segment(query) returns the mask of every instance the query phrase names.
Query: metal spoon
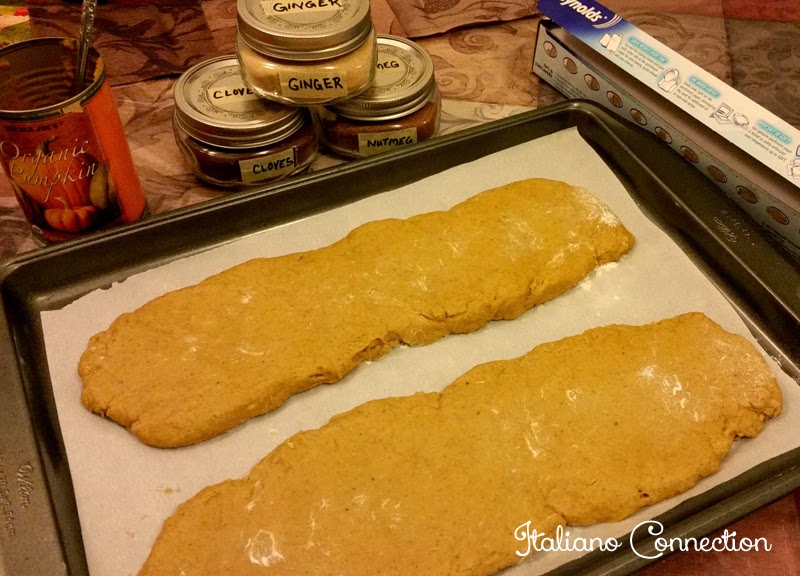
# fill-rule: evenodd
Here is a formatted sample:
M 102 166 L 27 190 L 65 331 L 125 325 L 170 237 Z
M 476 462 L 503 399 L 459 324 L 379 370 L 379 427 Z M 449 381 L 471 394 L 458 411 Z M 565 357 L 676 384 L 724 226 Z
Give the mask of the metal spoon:
M 75 94 L 80 93 L 83 89 L 89 50 L 91 44 L 93 33 L 93 28 L 97 3 L 97 0 L 83 0 L 82 9 L 80 35 L 78 41 L 78 54 L 77 67 L 74 85 Z

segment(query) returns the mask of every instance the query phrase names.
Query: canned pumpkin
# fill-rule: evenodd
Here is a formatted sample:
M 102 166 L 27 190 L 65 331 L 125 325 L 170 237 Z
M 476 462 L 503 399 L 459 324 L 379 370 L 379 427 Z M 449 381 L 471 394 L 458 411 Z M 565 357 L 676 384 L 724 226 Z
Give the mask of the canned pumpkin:
M 45 38 L 17 43 L 0 50 L 0 161 L 37 242 L 43 244 L 70 239 L 88 232 L 139 219 L 146 214 L 147 206 L 131 157 L 130 150 L 106 75 L 103 60 L 96 51 L 92 50 L 87 68 L 86 88 L 76 95 L 73 90 L 76 58 L 76 41 L 67 39 Z

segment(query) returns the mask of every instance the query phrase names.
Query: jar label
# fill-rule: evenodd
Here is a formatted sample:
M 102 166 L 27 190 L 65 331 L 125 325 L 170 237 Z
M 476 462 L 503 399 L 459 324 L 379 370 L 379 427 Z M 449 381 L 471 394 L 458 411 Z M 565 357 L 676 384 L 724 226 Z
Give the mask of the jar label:
M 404 129 L 383 132 L 361 133 L 358 134 L 359 153 L 364 156 L 375 155 L 390 149 L 398 148 L 407 145 L 417 143 L 417 131 L 416 126 Z
M 349 94 L 345 75 L 333 74 L 323 70 L 319 71 L 303 72 L 297 71 L 279 72 L 281 87 L 281 94 L 288 97 L 301 98 L 311 98 L 315 99 L 337 97 L 344 97 Z
M 241 173 L 242 182 L 246 184 L 251 184 L 271 180 L 292 173 L 297 167 L 295 152 L 295 146 L 286 150 L 257 158 L 238 161 Z
M 261 3 L 265 13 L 282 16 L 297 14 L 307 14 L 313 12 L 336 12 L 341 11 L 343 7 L 340 0 L 268 0 Z
M 211 83 L 206 90 L 208 101 L 214 106 L 222 109 L 228 112 L 243 113 L 249 112 L 262 108 L 261 100 L 257 94 L 244 84 L 240 77 L 229 76 L 225 76 Z

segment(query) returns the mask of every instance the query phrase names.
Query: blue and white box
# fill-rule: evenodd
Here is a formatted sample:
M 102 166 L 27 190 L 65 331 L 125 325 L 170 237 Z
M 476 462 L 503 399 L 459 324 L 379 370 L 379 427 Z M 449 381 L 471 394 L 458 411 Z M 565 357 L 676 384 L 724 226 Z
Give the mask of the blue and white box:
M 539 0 L 538 9 L 549 19 L 540 22 L 533 65 L 534 72 L 569 98 L 591 99 L 625 118 L 656 134 L 713 181 L 793 254 L 800 260 L 800 131 L 594 0 Z

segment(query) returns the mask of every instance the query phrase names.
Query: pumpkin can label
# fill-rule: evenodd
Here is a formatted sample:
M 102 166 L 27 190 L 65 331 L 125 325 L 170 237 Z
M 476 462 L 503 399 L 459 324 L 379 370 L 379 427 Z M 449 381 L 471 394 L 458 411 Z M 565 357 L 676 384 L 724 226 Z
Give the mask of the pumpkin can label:
M 104 83 L 86 103 L 73 106 L 52 117 L 34 120 L 0 119 L 0 163 L 8 178 L 37 241 L 44 244 L 70 239 L 88 232 L 139 219 L 146 213 L 146 202 L 133 165 L 124 131 L 108 84 Z

